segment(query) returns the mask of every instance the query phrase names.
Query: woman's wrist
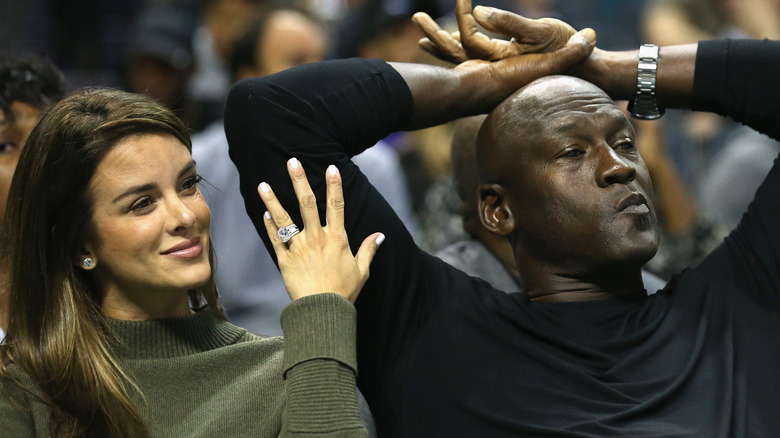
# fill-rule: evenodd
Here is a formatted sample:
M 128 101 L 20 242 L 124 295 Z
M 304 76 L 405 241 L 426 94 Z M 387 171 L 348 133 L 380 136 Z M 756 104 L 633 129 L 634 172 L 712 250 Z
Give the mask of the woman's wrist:
M 338 361 L 353 370 L 357 369 L 355 346 L 356 332 L 356 312 L 353 304 L 345 298 L 335 293 L 324 293 L 303 297 L 291 303 L 283 309 L 280 319 L 285 342 L 283 367 L 286 372 L 297 364 L 314 359 L 328 359 Z

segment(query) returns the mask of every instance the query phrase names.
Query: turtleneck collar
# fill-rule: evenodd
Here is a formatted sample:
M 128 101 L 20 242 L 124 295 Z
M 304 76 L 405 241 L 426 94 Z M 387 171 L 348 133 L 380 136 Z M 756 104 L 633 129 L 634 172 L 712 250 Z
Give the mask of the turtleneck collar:
M 108 325 L 114 332 L 119 341 L 114 346 L 114 353 L 119 357 L 126 359 L 148 359 L 177 357 L 211 350 L 236 343 L 240 338 L 246 334 L 246 330 L 235 326 L 221 319 L 215 312 L 207 307 L 191 315 L 181 317 L 142 321 L 126 321 L 114 319 L 108 319 Z

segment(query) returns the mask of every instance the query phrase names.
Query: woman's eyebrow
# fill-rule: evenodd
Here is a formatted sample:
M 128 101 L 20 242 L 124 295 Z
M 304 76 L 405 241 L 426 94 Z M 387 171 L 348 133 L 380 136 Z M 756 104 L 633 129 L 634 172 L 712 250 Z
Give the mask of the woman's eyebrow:
M 115 198 L 113 199 L 112 203 L 118 203 L 123 199 L 130 196 L 135 194 L 140 193 L 154 189 L 158 186 L 156 185 L 158 184 L 151 183 L 145 184 L 132 187 Z
M 139 193 L 154 189 L 158 186 L 156 185 L 158 184 L 151 183 L 147 184 L 144 184 L 132 187 L 115 198 L 111 202 L 116 203 L 129 196 Z M 183 169 L 179 172 L 178 177 L 180 177 L 191 171 L 195 166 L 196 164 L 194 160 L 192 160 L 185 165 Z

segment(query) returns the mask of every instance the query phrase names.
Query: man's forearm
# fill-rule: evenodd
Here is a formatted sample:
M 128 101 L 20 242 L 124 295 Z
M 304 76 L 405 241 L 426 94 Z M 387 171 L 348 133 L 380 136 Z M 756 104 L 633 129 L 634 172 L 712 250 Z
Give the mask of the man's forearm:
M 461 70 L 425 65 L 414 64 L 389 63 L 399 72 L 408 85 L 414 100 L 414 109 L 409 129 L 417 129 L 437 125 L 461 117 L 488 112 L 515 90 L 509 89 L 495 80 L 489 80 L 487 68 L 478 67 L 473 69 Z
M 580 66 L 572 70 L 572 74 L 595 84 L 607 92 L 614 100 L 629 100 L 634 98 L 637 88 L 638 50 L 629 51 L 611 52 L 595 49 L 590 58 Z M 690 108 L 693 89 L 694 77 L 697 49 L 697 44 L 660 47 L 658 64 L 656 90 L 659 102 L 664 108 Z
M 402 76 L 412 94 L 414 102 L 413 113 L 408 129 L 416 129 L 436 125 L 461 117 L 489 112 L 497 105 L 517 90 L 536 79 L 547 75 L 562 74 L 586 59 L 593 49 L 595 34 L 592 30 L 588 29 L 573 35 L 565 46 L 553 52 L 512 57 L 495 62 L 474 60 L 465 62 L 452 69 L 423 65 L 390 63 L 392 67 Z

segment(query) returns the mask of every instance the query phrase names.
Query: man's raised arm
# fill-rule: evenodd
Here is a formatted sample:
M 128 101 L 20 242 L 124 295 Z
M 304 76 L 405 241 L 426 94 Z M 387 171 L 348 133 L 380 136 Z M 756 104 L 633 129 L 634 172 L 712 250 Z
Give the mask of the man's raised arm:
M 596 36 L 592 29 L 586 29 L 572 35 L 564 46 L 552 52 L 515 56 L 494 62 L 482 60 L 468 60 L 451 69 L 414 64 L 391 63 L 401 75 L 411 91 L 414 101 L 414 110 L 410 126 L 406 129 L 415 129 L 440 124 L 460 117 L 489 112 L 504 99 L 523 86 L 538 78 L 551 74 L 560 74 L 575 66 L 587 58 L 594 47 Z

